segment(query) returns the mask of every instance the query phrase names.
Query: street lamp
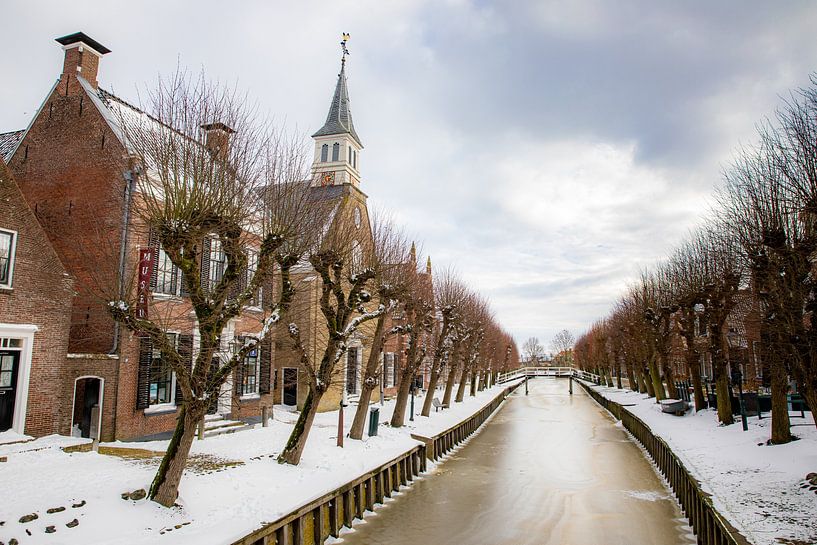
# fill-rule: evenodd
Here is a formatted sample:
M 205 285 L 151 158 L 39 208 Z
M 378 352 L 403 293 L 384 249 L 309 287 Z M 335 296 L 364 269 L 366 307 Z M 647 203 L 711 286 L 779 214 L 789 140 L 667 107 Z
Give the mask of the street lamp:
M 733 385 L 737 385 L 739 392 L 739 404 L 743 430 L 748 432 L 748 426 L 743 393 L 742 388 L 742 373 L 738 362 L 733 361 L 733 355 L 740 346 L 740 341 L 739 336 L 735 330 L 730 328 L 726 335 L 729 348 L 729 359 L 731 366 L 731 378 Z

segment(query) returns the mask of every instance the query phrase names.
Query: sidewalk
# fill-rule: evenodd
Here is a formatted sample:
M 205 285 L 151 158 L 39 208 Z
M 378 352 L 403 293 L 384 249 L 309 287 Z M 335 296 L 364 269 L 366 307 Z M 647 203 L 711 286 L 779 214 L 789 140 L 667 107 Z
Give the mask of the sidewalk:
M 662 413 L 659 405 L 645 394 L 586 383 L 605 397 L 622 405 L 645 423 L 670 446 L 686 467 L 700 482 L 703 489 L 712 495 L 714 506 L 755 545 L 804 544 L 817 542 L 817 493 L 803 486 L 808 473 L 817 472 L 817 430 L 809 412 L 803 420 L 799 412 L 791 413 L 792 433 L 800 439 L 785 445 L 766 446 L 771 420 L 767 415 L 761 421 L 755 416 L 749 417 L 749 430 L 744 432 L 739 420 L 731 426 L 719 426 L 716 410 L 690 411 L 683 417 Z
M 180 487 L 179 508 L 167 509 L 147 500 L 121 500 L 120 494 L 142 488 L 147 489 L 161 458 L 147 455 L 133 448 L 164 452 L 168 441 L 102 443 L 101 448 L 123 448 L 122 457 L 92 453 L 67 453 L 59 448 L 77 440 L 52 436 L 21 444 L 0 446 L 0 454 L 9 460 L 0 464 L 0 478 L 6 499 L 0 506 L 0 543 L 15 538 L 21 543 L 71 543 L 149 544 L 167 542 L 177 544 L 228 543 L 259 527 L 263 522 L 275 519 L 414 448 L 419 443 L 410 437 L 411 433 L 432 434 L 441 431 L 479 411 L 506 388 L 507 384 L 492 388 L 427 418 L 418 416 L 406 426 L 395 430 L 386 425 L 393 409 L 393 401 L 381 407 L 379 435 L 356 442 L 346 437 L 344 449 L 336 447 L 337 411 L 318 414 L 299 466 L 278 465 L 276 459 L 293 427 L 298 414 L 277 409 L 269 426 L 194 442 L 189 463 Z M 344 417 L 347 433 L 356 407 L 347 407 Z M 37 513 L 38 519 L 20 524 L 20 517 Z M 420 413 L 423 398 L 416 398 L 415 412 Z M 62 507 L 66 509 L 50 514 L 46 510 Z M 45 533 L 48 526 L 54 526 L 55 533 Z M 75 520 L 80 524 L 67 528 Z

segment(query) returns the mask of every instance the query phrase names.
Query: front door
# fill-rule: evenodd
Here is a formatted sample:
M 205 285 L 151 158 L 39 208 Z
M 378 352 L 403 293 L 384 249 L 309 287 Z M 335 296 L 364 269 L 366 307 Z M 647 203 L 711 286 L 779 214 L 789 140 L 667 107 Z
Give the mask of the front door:
M 293 406 L 297 404 L 297 388 L 298 372 L 297 368 L 283 368 L 283 404 Z
M 0 432 L 5 431 L 11 428 L 13 423 L 14 408 L 16 397 L 17 377 L 19 366 L 20 353 L 17 351 L 0 351 Z

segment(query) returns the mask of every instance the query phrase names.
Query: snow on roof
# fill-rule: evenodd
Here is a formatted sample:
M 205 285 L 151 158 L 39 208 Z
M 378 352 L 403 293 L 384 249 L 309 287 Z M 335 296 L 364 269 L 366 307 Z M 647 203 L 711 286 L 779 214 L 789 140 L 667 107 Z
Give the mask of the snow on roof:
M 25 133 L 25 130 L 20 130 L 3 133 L 0 133 L 0 156 L 4 162 L 8 163 L 17 147 L 19 143 L 22 139 Z

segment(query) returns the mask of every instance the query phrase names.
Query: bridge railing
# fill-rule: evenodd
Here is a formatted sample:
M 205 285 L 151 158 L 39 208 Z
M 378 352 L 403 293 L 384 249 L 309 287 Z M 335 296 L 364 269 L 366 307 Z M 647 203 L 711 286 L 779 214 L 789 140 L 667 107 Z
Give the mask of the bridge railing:
M 506 373 L 499 373 L 496 383 L 501 384 L 517 378 L 545 377 L 549 376 L 560 377 L 567 377 L 572 376 L 595 382 L 599 382 L 602 378 L 595 374 L 579 369 L 572 367 L 529 366 L 526 366 L 517 368 Z

